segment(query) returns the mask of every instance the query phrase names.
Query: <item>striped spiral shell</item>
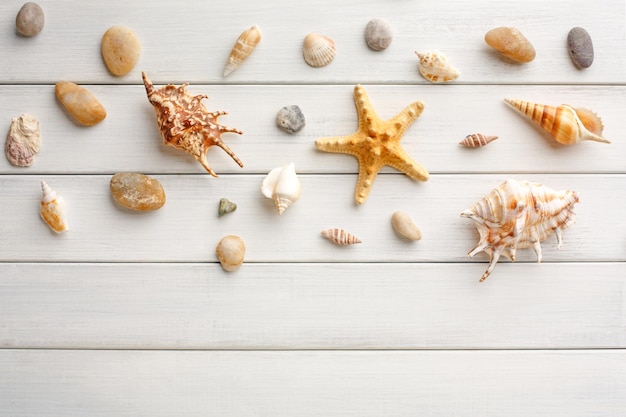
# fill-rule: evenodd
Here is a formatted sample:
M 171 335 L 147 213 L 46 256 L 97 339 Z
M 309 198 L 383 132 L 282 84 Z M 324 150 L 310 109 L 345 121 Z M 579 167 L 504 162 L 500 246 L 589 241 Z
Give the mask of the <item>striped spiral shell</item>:
M 253 51 L 256 46 L 260 41 L 262 37 L 261 31 L 258 26 L 254 25 L 241 34 L 235 43 L 228 58 L 223 72 L 223 76 L 226 77 L 243 63 Z
M 331 228 L 322 231 L 321 235 L 329 240 L 334 243 L 341 246 L 349 245 L 361 243 L 361 240 L 356 237 L 343 229 L 337 228 Z
M 480 133 L 475 133 L 473 134 L 467 135 L 464 139 L 459 142 L 459 144 L 465 147 L 472 148 L 480 147 L 484 146 L 497 139 L 498 139 L 498 136 L 490 136 L 484 135 Z

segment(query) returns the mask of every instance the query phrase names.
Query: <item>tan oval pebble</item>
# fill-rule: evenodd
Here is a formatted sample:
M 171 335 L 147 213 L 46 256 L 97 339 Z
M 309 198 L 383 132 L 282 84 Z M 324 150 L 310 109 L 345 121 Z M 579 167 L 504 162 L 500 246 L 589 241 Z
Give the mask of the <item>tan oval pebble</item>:
M 407 213 L 401 211 L 397 211 L 392 214 L 391 221 L 392 225 L 395 231 L 402 236 L 410 240 L 416 241 L 422 238 L 421 232 Z
M 31 2 L 27 2 L 21 8 L 16 17 L 16 29 L 21 34 L 29 37 L 37 35 L 43 29 L 45 21 L 45 16 L 42 8 L 37 3 Z
M 151 211 L 159 209 L 165 204 L 166 198 L 164 190 L 159 181 L 149 176 L 138 173 L 125 172 L 127 173 L 117 173 L 111 178 L 110 185 L 110 189 L 114 199 L 120 205 L 131 210 L 142 211 Z
M 81 124 L 85 126 L 92 126 L 104 120 L 106 116 L 106 111 L 102 104 L 97 100 L 93 94 L 86 89 L 74 83 L 66 81 L 56 82 L 55 92 L 58 99 L 73 117 Z
M 245 252 L 245 245 L 243 240 L 239 236 L 233 235 L 227 235 L 221 239 L 216 248 L 217 257 L 223 269 L 230 272 L 237 270 L 240 267 L 244 260 Z
M 518 62 L 525 63 L 532 61 L 535 57 L 535 49 L 528 39 L 517 29 L 512 27 L 499 27 L 489 31 L 485 36 L 485 42 L 490 46 L 508 58 Z
M 140 41 L 132 30 L 123 26 L 113 26 L 105 32 L 102 38 L 101 45 L 101 53 L 106 66 L 111 73 L 118 76 L 124 75 L 130 72 L 134 67 L 137 62 L 140 55 L 141 47 Z

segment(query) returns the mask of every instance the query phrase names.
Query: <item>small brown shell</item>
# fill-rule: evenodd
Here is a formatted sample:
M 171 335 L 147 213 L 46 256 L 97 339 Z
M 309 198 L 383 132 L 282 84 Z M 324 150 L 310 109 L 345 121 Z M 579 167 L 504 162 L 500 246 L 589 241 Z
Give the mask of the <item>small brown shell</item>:
M 322 231 L 321 235 L 336 244 L 342 246 L 361 243 L 361 240 L 356 237 L 343 229 L 337 228 L 331 228 Z
M 484 135 L 480 133 L 475 133 L 473 134 L 467 135 L 464 139 L 459 142 L 459 144 L 465 147 L 472 148 L 480 147 L 484 146 L 497 139 L 498 139 L 498 136 L 490 136 Z
M 224 69 L 223 74 L 224 78 L 241 65 L 253 51 L 256 46 L 260 41 L 262 37 L 261 31 L 257 25 L 253 25 L 239 36 L 231 51 Z
M 309 33 L 305 38 L 303 44 L 303 56 L 308 65 L 315 67 L 322 67 L 331 63 L 336 55 L 336 51 L 335 42 L 328 37 L 314 33 Z

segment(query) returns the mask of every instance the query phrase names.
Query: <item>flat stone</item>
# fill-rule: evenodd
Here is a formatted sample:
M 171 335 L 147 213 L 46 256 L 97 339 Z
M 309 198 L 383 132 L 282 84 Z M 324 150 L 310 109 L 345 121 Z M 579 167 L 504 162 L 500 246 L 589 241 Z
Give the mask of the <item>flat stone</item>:
M 276 121 L 277 126 L 287 133 L 295 133 L 302 129 L 305 125 L 305 118 L 299 106 L 296 105 L 284 106 L 277 114 Z
M 518 29 L 511 27 L 501 27 L 490 30 L 485 36 L 485 42 L 490 46 L 508 58 L 517 62 L 525 63 L 530 62 L 534 59 L 536 54 L 533 46 L 528 40 Z
M 106 66 L 111 73 L 118 76 L 124 75 L 128 73 L 133 69 L 139 58 L 141 49 L 141 43 L 133 31 L 127 27 L 121 26 L 113 26 L 105 32 L 102 38 L 101 45 L 101 53 Z
M 31 2 L 27 2 L 21 8 L 16 17 L 16 28 L 18 32 L 24 36 L 28 36 L 29 37 L 37 35 L 44 28 L 45 18 L 43 10 L 37 3 Z
M 567 43 L 570 56 L 575 65 L 580 68 L 588 68 L 593 63 L 594 55 L 594 51 L 592 41 L 590 35 L 584 28 L 578 27 L 574 27 L 569 32 L 567 38 Z
M 393 32 L 391 26 L 388 21 L 376 18 L 370 20 L 366 26 L 365 31 L 365 39 L 368 46 L 375 51 L 381 51 L 389 47 L 393 39 Z
M 164 190 L 159 181 L 149 176 L 138 173 L 127 172 L 125 173 L 117 173 L 111 178 L 110 185 L 111 192 L 116 202 L 120 205 L 131 210 L 142 211 L 151 211 L 159 209 L 165 204 L 166 198 Z
M 85 126 L 92 126 L 104 120 L 106 116 L 106 111 L 102 104 L 98 101 L 94 95 L 86 89 L 74 83 L 66 81 L 56 82 L 55 92 L 56 96 L 61 103 L 74 118 L 81 124 Z

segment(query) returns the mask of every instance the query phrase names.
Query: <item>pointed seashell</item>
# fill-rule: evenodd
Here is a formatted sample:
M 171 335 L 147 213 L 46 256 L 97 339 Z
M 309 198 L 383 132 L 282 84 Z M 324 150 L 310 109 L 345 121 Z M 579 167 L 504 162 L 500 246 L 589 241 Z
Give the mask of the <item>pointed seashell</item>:
M 295 166 L 293 162 L 289 164 L 275 168 L 267 175 L 262 184 L 262 192 L 265 197 L 273 199 L 279 214 L 281 214 L 293 203 L 299 199 L 301 191 L 300 181 L 295 171 Z
M 225 271 L 231 272 L 236 270 L 240 267 L 244 260 L 245 252 L 246 248 L 243 240 L 239 236 L 233 235 L 228 235 L 221 239 L 216 248 L 216 255 L 222 267 Z
M 237 209 L 237 205 L 233 202 L 229 200 L 226 198 L 221 198 L 219 202 L 218 214 L 220 218 L 223 215 L 234 211 Z
M 471 148 L 480 147 L 484 146 L 497 139 L 498 139 L 498 136 L 490 136 L 484 135 L 480 133 L 473 134 L 467 135 L 464 139 L 459 142 L 459 144 L 465 147 Z
M 365 40 L 370 49 L 377 51 L 381 51 L 389 47 L 393 39 L 393 32 L 388 21 L 376 18 L 370 20 L 366 26 L 365 31 Z
M 223 72 L 223 76 L 226 77 L 243 63 L 252 52 L 263 36 L 258 26 L 254 25 L 242 33 L 237 40 L 232 49 L 228 58 Z
M 62 197 L 60 196 L 43 181 L 41 181 L 42 192 L 42 196 L 40 208 L 40 214 L 42 218 L 54 232 L 60 233 L 69 230 L 65 214 L 65 203 Z
M 348 232 L 343 229 L 337 228 L 329 228 L 331 229 L 326 229 L 321 232 L 321 235 L 337 245 L 343 246 L 362 243 L 360 239 Z
M 525 63 L 530 62 L 535 58 L 535 49 L 528 39 L 517 29 L 512 27 L 501 27 L 490 30 L 485 36 L 485 41 L 488 45 L 496 50 L 506 57 L 517 62 Z
M 574 223 L 575 217 L 573 209 L 579 198 L 576 192 L 568 190 L 556 191 L 542 184 L 525 181 L 507 180 L 474 205 L 461 213 L 461 217 L 467 217 L 474 221 L 480 234 L 480 240 L 468 254 L 471 258 L 482 250 L 490 256 L 490 264 L 480 280 L 484 281 L 492 272 L 500 256 L 503 255 L 515 261 L 516 249 L 521 248 L 532 247 L 537 255 L 537 261 L 541 262 L 541 243 L 554 233 L 557 239 L 557 248 L 562 247 L 562 231 Z
M 450 64 L 445 56 L 438 51 L 427 52 L 425 53 L 415 52 L 419 59 L 419 73 L 427 80 L 434 83 L 442 83 L 455 80 L 460 74 L 460 72 Z
M 314 33 L 309 33 L 305 38 L 303 44 L 303 55 L 306 62 L 313 67 L 322 67 L 332 62 L 336 54 L 336 48 L 333 40 L 325 36 Z
M 391 221 L 393 227 L 396 232 L 400 235 L 410 240 L 416 241 L 422 238 L 421 232 L 407 213 L 401 211 L 397 211 L 392 214 Z
M 569 145 L 585 140 L 591 140 L 606 143 L 610 143 L 610 141 L 602 137 L 603 125 L 601 120 L 593 111 L 583 108 L 574 108 L 568 105 L 553 106 L 538 104 L 520 100 L 505 99 L 505 102 L 508 104 L 551 135 L 558 143 Z
M 25 167 L 29 166 L 33 163 L 34 157 L 38 154 L 41 144 L 40 128 L 38 119 L 30 114 L 23 114 L 17 118 L 12 118 L 12 122 L 7 137 L 5 147 L 5 153 L 8 160 L 13 166 Z

